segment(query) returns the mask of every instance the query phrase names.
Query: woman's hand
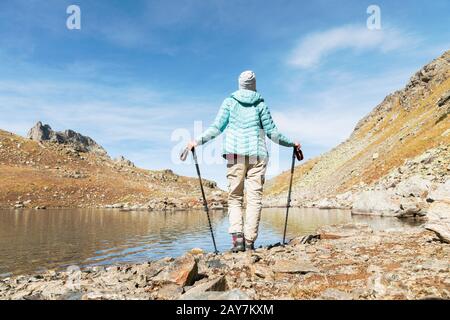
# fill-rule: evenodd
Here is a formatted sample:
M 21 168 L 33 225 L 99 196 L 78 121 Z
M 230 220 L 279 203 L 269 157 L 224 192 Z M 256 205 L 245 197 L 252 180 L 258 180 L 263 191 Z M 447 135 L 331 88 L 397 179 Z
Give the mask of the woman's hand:
M 299 143 L 301 142 L 294 142 L 294 146 L 297 148 L 302 148 L 301 144 Z
M 187 150 L 188 149 L 191 151 L 198 145 L 196 141 L 192 140 L 194 141 L 189 142 L 187 146 Z

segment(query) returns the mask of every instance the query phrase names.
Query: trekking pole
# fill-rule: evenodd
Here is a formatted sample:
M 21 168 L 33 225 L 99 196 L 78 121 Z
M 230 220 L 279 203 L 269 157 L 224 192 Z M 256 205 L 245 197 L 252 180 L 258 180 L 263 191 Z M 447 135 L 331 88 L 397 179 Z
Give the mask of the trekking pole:
M 293 178 L 295 167 L 295 161 L 297 157 L 298 161 L 302 161 L 304 157 L 302 152 L 300 148 L 296 147 L 294 147 L 293 151 L 291 168 L 290 181 L 289 186 L 287 203 L 286 212 L 285 222 L 282 245 L 286 245 L 286 235 L 288 222 L 289 210 L 291 206 L 291 194 L 292 190 Z
M 205 212 L 207 216 L 210 231 L 214 247 L 214 253 L 217 254 L 220 252 L 217 249 L 217 248 L 213 231 L 210 217 L 209 212 L 209 210 L 203 185 L 199 166 L 197 156 L 195 150 L 195 148 L 192 148 L 192 153 L 196 168 L 197 173 L 199 180 L 202 195 L 203 199 L 203 204 Z M 180 158 L 183 162 L 186 160 L 189 149 L 186 149 L 182 154 Z

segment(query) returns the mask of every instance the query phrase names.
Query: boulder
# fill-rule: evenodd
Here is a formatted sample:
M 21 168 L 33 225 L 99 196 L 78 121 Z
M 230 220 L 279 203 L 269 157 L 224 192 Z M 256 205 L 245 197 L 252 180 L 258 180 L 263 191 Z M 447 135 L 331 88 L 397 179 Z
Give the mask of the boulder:
M 131 161 L 127 159 L 123 156 L 119 156 L 118 158 L 114 159 L 114 162 L 120 166 L 125 167 L 130 167 L 134 168 L 135 166 L 135 164 Z
M 442 107 L 449 102 L 450 102 L 450 91 L 449 91 L 445 93 L 444 93 L 438 101 L 437 103 L 439 107 Z
M 198 274 L 198 269 L 197 260 L 191 255 L 186 255 L 182 257 L 177 259 L 172 262 L 152 279 L 157 282 L 164 282 L 175 283 L 182 287 L 189 286 L 193 284 L 197 278 Z
M 163 271 L 165 267 L 169 264 L 174 261 L 173 258 L 163 258 L 163 259 L 153 262 L 149 263 L 145 268 L 145 270 L 143 270 L 143 274 L 145 274 L 148 278 L 152 278 L 156 276 L 162 271 Z
M 322 209 L 333 209 L 337 207 L 337 205 L 333 200 L 325 198 L 326 199 L 321 199 L 316 205 L 317 208 Z
M 252 266 L 251 270 L 252 274 L 260 278 L 266 279 L 270 279 L 273 278 L 273 271 L 268 267 L 263 265 L 257 264 L 253 266 Z
M 34 127 L 30 129 L 27 135 L 27 138 L 31 139 L 31 140 L 40 142 L 42 141 L 46 141 L 51 139 L 54 133 L 52 129 L 48 124 L 44 125 L 39 121 Z
M 450 203 L 450 179 L 449 179 L 443 184 L 439 184 L 437 188 L 435 190 L 431 191 L 428 197 L 429 202 L 430 201 L 449 201 Z
M 448 243 L 450 243 L 450 202 L 434 202 L 430 207 L 427 214 L 428 222 L 425 226 L 426 229 L 435 232 L 441 241 Z
M 386 216 L 396 216 L 400 209 L 400 201 L 392 192 L 388 191 L 365 191 L 356 195 L 353 204 L 352 214 L 364 214 Z
M 423 208 L 425 207 L 425 201 L 419 198 L 405 198 L 401 200 L 401 211 L 398 215 L 397 217 L 400 218 L 404 218 L 420 216 L 424 216 Z
M 53 300 L 51 299 L 56 299 L 66 294 L 70 291 L 68 287 L 69 286 L 64 286 L 58 281 L 51 281 L 53 282 L 46 283 L 41 289 L 41 290 L 40 294 L 46 299 Z
M 353 193 L 350 191 L 347 192 L 342 194 L 340 194 L 336 196 L 336 200 L 337 200 L 339 204 L 346 206 L 351 206 L 351 204 L 353 200 Z
M 431 182 L 428 180 L 416 175 L 409 178 L 399 183 L 396 188 L 395 193 L 401 196 L 406 197 L 425 197 L 427 196 L 431 186 Z
M 178 299 L 181 295 L 183 291 L 182 287 L 176 284 L 166 284 L 158 290 L 158 297 L 159 299 L 168 300 L 173 300 Z
M 222 292 L 213 291 L 203 292 L 186 296 L 183 295 L 180 299 L 181 300 L 251 300 L 251 297 L 241 290 L 237 289 L 233 289 L 233 290 Z
M 224 276 L 223 276 L 216 279 L 208 281 L 192 288 L 185 293 L 181 298 L 181 300 L 195 300 L 197 299 L 195 298 L 208 292 L 223 292 L 227 290 L 228 286 L 226 280 Z
M 275 273 L 279 273 L 300 274 L 305 274 L 313 272 L 316 273 L 320 271 L 313 265 L 308 261 L 285 260 L 277 260 L 271 270 Z

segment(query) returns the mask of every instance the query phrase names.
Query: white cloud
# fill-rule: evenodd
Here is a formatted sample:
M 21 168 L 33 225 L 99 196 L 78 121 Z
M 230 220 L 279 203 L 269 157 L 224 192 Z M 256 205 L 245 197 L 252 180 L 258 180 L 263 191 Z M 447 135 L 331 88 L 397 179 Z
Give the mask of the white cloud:
M 403 88 L 414 70 L 407 68 L 397 69 L 374 76 L 360 76 L 348 74 L 336 78 L 330 83 L 325 84 L 320 88 L 310 92 L 307 90 L 300 92 L 299 96 L 295 97 L 296 102 L 289 106 L 281 106 L 282 112 L 273 111 L 273 115 L 278 126 L 290 136 L 300 139 L 303 143 L 325 151 L 335 146 L 349 137 L 357 122 L 379 104 L 386 96 L 394 91 Z M 330 79 L 330 74 L 335 74 L 334 70 L 323 72 L 323 77 Z M 349 81 L 340 81 L 345 77 Z
M 111 85 L 87 82 L 60 82 L 52 80 L 35 79 L 26 81 L 0 80 L 0 110 L 2 114 L 7 114 L 8 118 L 0 118 L 0 128 L 15 132 L 24 135 L 27 129 L 39 120 L 45 121 L 57 130 L 73 129 L 90 136 L 102 144 L 112 144 L 128 141 L 134 141 L 141 143 L 152 144 L 156 146 L 169 143 L 172 130 L 182 126 L 200 116 L 200 110 L 206 106 L 203 102 L 185 99 L 180 103 L 180 98 L 171 95 L 169 99 L 165 94 L 143 87 L 122 83 L 119 90 L 116 85 Z M 179 105 L 190 111 L 189 115 L 180 116 Z
M 309 34 L 302 38 L 290 54 L 288 61 L 290 65 L 301 68 L 306 69 L 319 65 L 322 60 L 328 55 L 339 50 L 348 49 L 359 51 L 364 50 L 377 50 L 383 53 L 404 47 L 416 41 L 412 36 L 394 28 L 385 28 L 381 30 L 370 30 L 362 26 L 349 25 L 332 28 L 328 30 Z

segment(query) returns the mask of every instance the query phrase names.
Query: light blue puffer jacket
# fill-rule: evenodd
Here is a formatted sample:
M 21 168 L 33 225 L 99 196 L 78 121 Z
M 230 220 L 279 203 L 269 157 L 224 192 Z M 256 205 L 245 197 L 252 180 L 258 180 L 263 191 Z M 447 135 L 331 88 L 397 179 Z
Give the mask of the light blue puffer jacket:
M 198 145 L 204 144 L 220 135 L 226 128 L 225 138 L 223 146 L 223 155 L 232 154 L 263 158 L 267 158 L 268 154 L 265 137 L 266 134 L 273 141 L 283 146 L 289 147 L 293 147 L 294 143 L 289 139 L 280 133 L 275 125 L 269 110 L 262 97 L 258 92 L 242 89 L 233 93 L 230 97 L 225 99 L 213 123 L 196 141 Z

